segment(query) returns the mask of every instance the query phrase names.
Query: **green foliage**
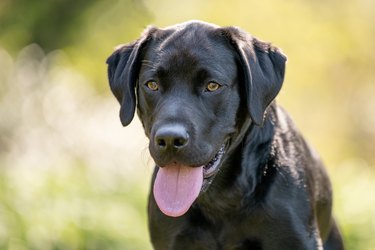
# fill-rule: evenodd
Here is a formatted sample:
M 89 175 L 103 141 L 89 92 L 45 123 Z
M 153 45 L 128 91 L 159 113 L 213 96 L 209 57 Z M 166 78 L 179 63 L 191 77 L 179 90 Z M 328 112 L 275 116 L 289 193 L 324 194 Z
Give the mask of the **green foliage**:
M 289 0 L 249 1 L 241 0 L 173 1 L 169 0 L 73 1 L 1 0 L 0 5 L 0 249 L 150 249 L 146 216 L 146 203 L 153 162 L 147 154 L 147 142 L 137 119 L 124 130 L 118 120 L 118 105 L 107 87 L 105 60 L 117 45 L 135 40 L 147 25 L 154 24 L 161 27 L 192 19 L 199 19 L 223 25 L 236 25 L 267 41 L 281 47 L 288 56 L 286 80 L 278 101 L 290 112 L 300 129 L 318 150 L 326 163 L 333 183 L 335 196 L 335 213 L 344 235 L 347 249 L 372 249 L 374 245 L 375 223 L 375 156 L 375 114 L 375 55 L 371 50 L 375 42 L 375 1 L 309 1 Z

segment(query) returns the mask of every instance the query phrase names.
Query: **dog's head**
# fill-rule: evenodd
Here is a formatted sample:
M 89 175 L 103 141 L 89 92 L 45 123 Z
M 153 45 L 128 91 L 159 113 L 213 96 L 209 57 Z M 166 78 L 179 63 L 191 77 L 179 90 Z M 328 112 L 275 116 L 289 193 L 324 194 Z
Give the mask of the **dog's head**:
M 244 124 L 251 122 L 261 127 L 267 107 L 277 95 L 282 85 L 284 76 L 286 57 L 276 48 L 267 43 L 262 42 L 235 27 L 220 27 L 206 23 L 193 21 L 162 29 L 152 27 L 148 28 L 139 39 L 132 43 L 119 47 L 108 59 L 108 74 L 111 90 L 121 105 L 120 118 L 123 125 L 128 125 L 133 118 L 136 107 L 147 136 L 150 140 L 149 149 L 152 156 L 159 168 L 154 185 L 154 195 L 160 209 L 166 214 L 172 216 L 179 216 L 185 213 L 197 197 L 202 189 L 206 189 L 221 166 L 221 162 L 232 143 L 238 136 Z

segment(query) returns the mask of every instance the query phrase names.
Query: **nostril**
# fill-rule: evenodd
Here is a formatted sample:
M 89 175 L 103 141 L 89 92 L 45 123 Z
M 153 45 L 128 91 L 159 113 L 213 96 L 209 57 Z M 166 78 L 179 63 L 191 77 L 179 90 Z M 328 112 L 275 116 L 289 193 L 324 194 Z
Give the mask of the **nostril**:
M 183 138 L 175 138 L 173 142 L 174 147 L 178 148 L 182 147 L 187 143 L 187 139 Z
M 163 139 L 158 139 L 157 141 L 157 145 L 160 147 L 165 147 L 166 145 L 166 141 Z

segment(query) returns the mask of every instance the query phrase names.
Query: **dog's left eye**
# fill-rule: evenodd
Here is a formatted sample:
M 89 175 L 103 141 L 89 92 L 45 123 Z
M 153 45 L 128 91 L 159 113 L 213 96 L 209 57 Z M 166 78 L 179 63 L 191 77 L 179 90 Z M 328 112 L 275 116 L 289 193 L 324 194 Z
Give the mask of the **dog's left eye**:
M 209 92 L 213 92 L 218 90 L 221 86 L 219 83 L 213 82 L 209 82 L 206 87 L 205 91 Z
M 159 88 L 159 86 L 157 82 L 153 81 L 149 81 L 144 85 L 148 86 L 146 87 L 153 91 L 157 91 Z

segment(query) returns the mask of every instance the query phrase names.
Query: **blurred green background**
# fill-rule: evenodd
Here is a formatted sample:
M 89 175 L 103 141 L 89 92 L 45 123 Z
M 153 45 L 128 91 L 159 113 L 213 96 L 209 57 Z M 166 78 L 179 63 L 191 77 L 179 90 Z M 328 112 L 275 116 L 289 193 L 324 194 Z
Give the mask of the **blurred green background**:
M 375 0 L 277 0 L 257 1 L 233 0 L 229 1 L 197 0 L 188 1 L 152 0 L 139 1 L 39 0 L 0 0 L 0 249 L 18 250 L 33 249 L 151 249 L 147 232 L 146 203 L 153 162 L 147 151 L 147 141 L 137 118 L 127 128 L 122 128 L 118 116 L 119 106 L 108 87 L 105 61 L 116 45 L 136 39 L 147 25 L 154 24 L 161 27 L 192 19 L 199 19 L 225 26 L 232 25 L 239 26 L 263 40 L 269 41 L 281 48 L 288 56 L 286 81 L 277 101 L 288 110 L 305 136 L 319 151 L 326 164 L 334 186 L 334 209 L 344 236 L 347 249 L 371 250 L 375 245 Z

